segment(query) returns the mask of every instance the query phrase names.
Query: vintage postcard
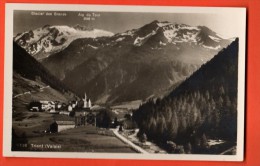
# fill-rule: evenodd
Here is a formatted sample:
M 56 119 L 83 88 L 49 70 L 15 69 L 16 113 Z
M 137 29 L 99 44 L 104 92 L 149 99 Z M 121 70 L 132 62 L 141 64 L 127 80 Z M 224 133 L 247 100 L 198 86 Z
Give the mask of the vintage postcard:
M 196 160 L 243 161 L 244 148 L 244 117 L 246 8 L 180 7 L 84 5 L 7 4 L 6 7 L 4 101 L 4 156 L 21 157 L 74 158 L 148 159 L 157 160 Z

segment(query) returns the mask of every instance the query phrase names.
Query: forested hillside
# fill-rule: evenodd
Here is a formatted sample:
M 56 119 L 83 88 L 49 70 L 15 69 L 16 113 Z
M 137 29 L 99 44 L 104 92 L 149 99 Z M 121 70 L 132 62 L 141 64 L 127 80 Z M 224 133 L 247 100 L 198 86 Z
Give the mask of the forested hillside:
M 194 153 L 205 153 L 207 146 L 207 139 L 222 139 L 231 142 L 235 144 L 237 132 L 237 92 L 238 70 L 238 38 L 225 49 L 221 51 L 212 59 L 195 72 L 166 97 L 162 99 L 157 99 L 157 101 L 151 100 L 141 105 L 139 109 L 135 111 L 133 117 L 137 122 L 140 129 L 139 136 L 145 134 L 151 140 L 163 145 L 170 141 L 179 145 L 183 145 L 186 153 L 191 153 L 191 148 Z

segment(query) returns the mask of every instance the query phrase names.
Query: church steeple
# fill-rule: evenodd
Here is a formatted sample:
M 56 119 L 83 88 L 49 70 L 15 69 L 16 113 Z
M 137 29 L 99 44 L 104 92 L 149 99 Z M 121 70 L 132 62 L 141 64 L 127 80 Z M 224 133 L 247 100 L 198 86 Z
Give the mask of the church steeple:
M 84 104 L 83 108 L 87 108 L 88 107 L 88 103 L 86 93 L 85 94 L 85 95 L 83 99 Z
M 87 98 L 86 92 L 85 95 L 83 99 L 84 104 L 83 107 L 84 108 L 91 108 L 92 107 L 91 100 Z
M 91 101 L 89 98 L 88 103 L 89 108 L 93 107 L 92 106 Z

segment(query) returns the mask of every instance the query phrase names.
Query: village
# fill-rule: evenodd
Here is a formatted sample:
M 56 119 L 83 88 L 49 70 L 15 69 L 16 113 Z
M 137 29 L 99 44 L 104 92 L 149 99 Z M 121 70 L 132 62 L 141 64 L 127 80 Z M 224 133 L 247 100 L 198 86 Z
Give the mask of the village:
M 55 122 L 51 124 L 49 130 L 47 128 L 46 132 L 54 133 L 73 128 L 80 126 L 91 125 L 96 126 L 100 126 L 99 122 L 97 125 L 97 118 L 98 114 L 100 114 L 102 110 L 103 110 L 107 109 L 103 107 L 98 105 L 92 105 L 90 98 L 88 98 L 86 94 L 85 94 L 84 98 L 80 99 L 81 100 L 76 99 L 72 101 L 69 101 L 69 103 L 65 103 L 57 101 L 47 101 L 43 100 L 37 101 L 32 101 L 28 106 L 28 110 L 32 112 L 43 112 L 51 114 L 65 115 L 71 118 L 63 118 L 63 120 L 55 120 Z M 104 127 L 115 127 L 119 124 L 116 124 L 116 126 L 112 125 L 115 123 L 110 118 L 109 120 L 109 125 Z M 74 120 L 70 120 L 73 119 L 70 117 L 74 117 Z
M 81 131 L 85 131 L 88 133 L 93 133 L 93 131 L 87 131 L 95 129 L 95 133 L 98 135 L 102 135 L 111 137 L 114 137 L 138 153 L 159 153 L 163 154 L 168 153 L 165 149 L 148 140 L 146 134 L 140 135 L 138 127 L 132 117 L 133 110 L 123 108 L 122 105 L 111 107 L 107 107 L 98 105 L 92 103 L 90 98 L 85 94 L 83 98 L 70 101 L 67 103 L 56 101 L 44 101 L 46 100 L 32 101 L 27 106 L 29 112 L 35 112 L 53 115 L 54 119 L 48 126 L 44 131 L 40 131 L 40 133 L 47 134 L 48 137 L 52 135 L 55 136 L 60 133 L 61 134 Z M 221 140 L 215 140 L 209 139 L 208 142 L 209 146 L 217 146 L 226 143 Z M 174 149 L 182 148 L 171 141 L 168 141 L 169 146 L 178 147 Z M 227 150 L 230 152 L 233 147 Z
M 76 100 L 70 101 L 67 104 L 62 102 L 56 101 L 47 101 L 43 100 L 37 101 L 32 101 L 28 106 L 28 111 L 33 112 L 42 112 L 48 114 L 54 114 L 55 120 L 42 132 L 49 134 L 61 133 L 68 130 L 74 130 L 77 128 L 82 128 L 90 126 L 96 127 L 99 131 L 98 133 L 102 135 L 108 130 L 112 131 L 113 135 L 139 153 L 166 153 L 166 152 L 154 144 L 150 142 L 145 138 L 141 140 L 138 138 L 137 134 L 139 130 L 136 124 L 132 119 L 132 115 L 131 110 L 125 110 L 121 108 L 107 108 L 103 106 L 92 104 L 91 100 L 90 100 L 85 93 L 84 98 Z

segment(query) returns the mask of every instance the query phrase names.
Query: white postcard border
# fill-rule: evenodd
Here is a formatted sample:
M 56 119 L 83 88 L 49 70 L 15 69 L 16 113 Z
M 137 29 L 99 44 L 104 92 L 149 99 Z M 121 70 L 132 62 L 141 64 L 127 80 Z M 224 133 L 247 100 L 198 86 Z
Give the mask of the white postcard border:
M 244 155 L 244 120 L 245 98 L 245 56 L 246 52 L 245 48 L 246 34 L 246 8 L 210 7 L 178 7 L 160 6 L 162 7 L 154 6 L 137 6 L 107 5 L 75 5 L 45 4 L 18 4 L 20 3 L 12 4 L 10 3 L 6 4 L 5 27 L 5 59 L 4 66 L 4 97 L 3 142 L 3 155 L 6 157 L 30 157 L 53 158 L 84 158 L 107 159 L 134 159 L 157 160 L 193 160 L 216 161 L 243 161 Z M 13 10 L 58 11 L 86 11 L 119 12 L 131 12 L 176 13 L 215 13 L 224 12 L 227 14 L 232 13 L 236 13 L 237 17 L 241 19 L 241 24 L 236 28 L 240 28 L 239 43 L 239 47 L 238 88 L 238 111 L 237 146 L 237 155 L 212 155 L 190 154 L 140 154 L 106 153 L 58 152 L 23 152 L 11 151 L 12 111 L 12 79 L 13 37 Z

